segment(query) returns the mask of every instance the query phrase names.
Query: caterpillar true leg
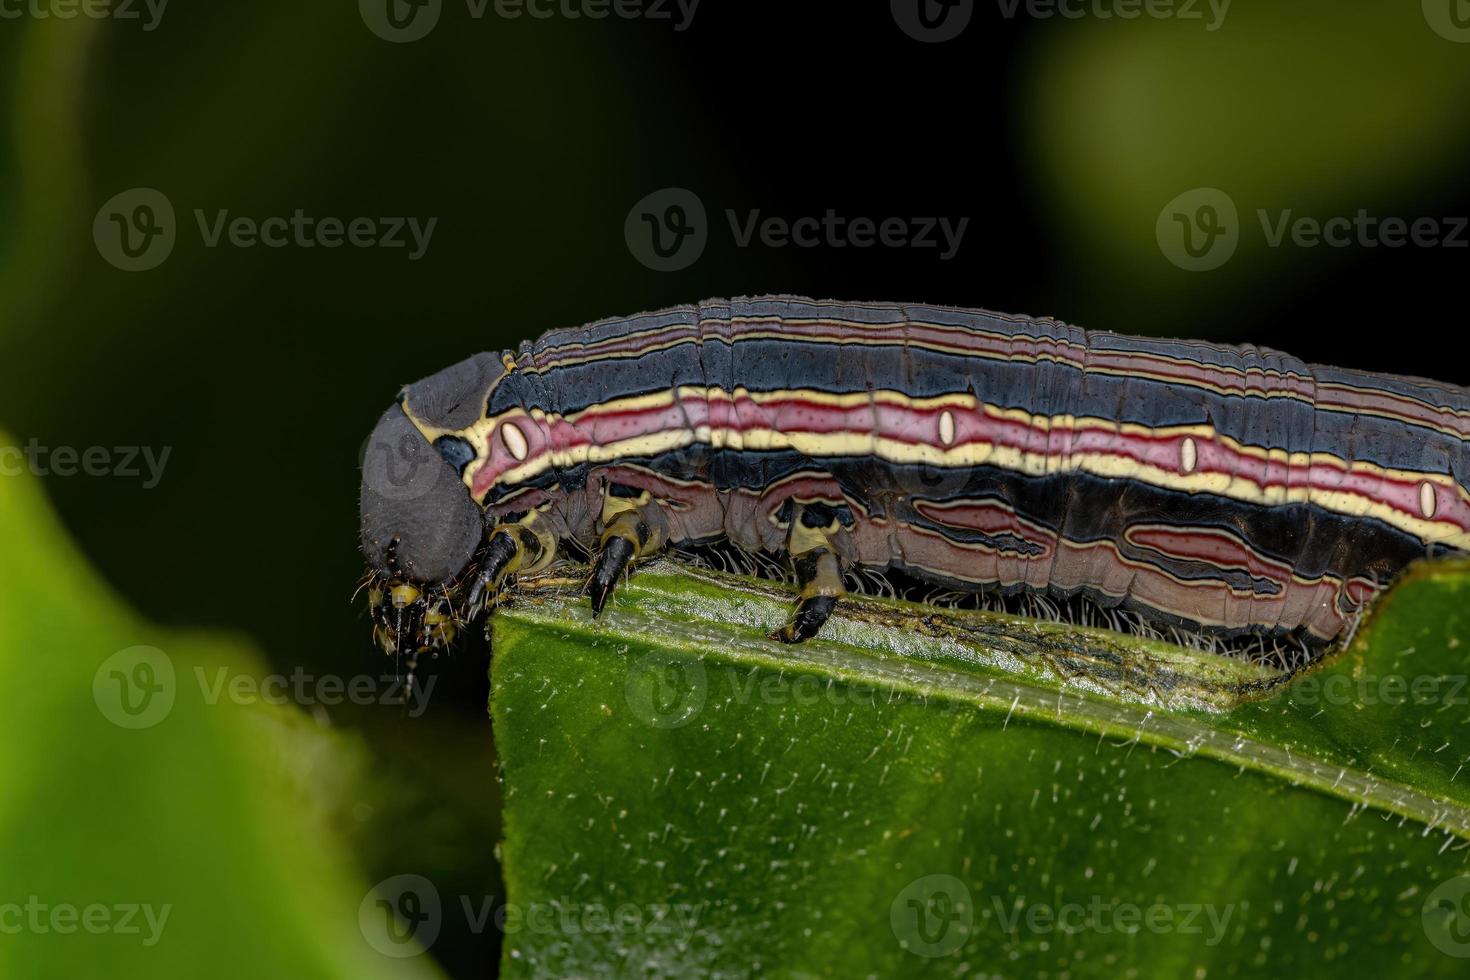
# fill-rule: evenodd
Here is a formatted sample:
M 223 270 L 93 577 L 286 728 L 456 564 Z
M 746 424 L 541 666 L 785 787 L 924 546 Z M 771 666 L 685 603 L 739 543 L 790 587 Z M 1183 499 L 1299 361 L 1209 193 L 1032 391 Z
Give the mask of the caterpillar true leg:
M 621 533 L 606 534 L 595 567 L 587 587 L 594 616 L 599 615 L 627 566 L 636 554 L 636 547 L 630 538 Z
M 601 612 L 623 574 L 633 560 L 651 555 L 660 550 L 668 540 L 667 530 L 649 491 L 614 483 L 608 485 L 603 503 L 602 522 L 604 529 L 599 540 L 599 554 L 587 587 L 594 616 Z
M 801 642 L 815 635 L 826 622 L 841 597 L 846 594 L 840 565 L 833 540 L 842 525 L 836 509 L 824 504 L 796 505 L 788 541 L 788 551 L 793 557 L 793 563 L 800 588 L 800 595 L 791 616 L 786 624 L 770 634 L 770 638 L 789 643 Z
M 536 528 L 538 512 L 533 512 L 518 523 L 497 525 L 490 533 L 484 559 L 468 597 L 469 608 L 478 609 L 482 601 L 498 591 L 506 578 L 519 571 L 535 571 L 548 565 L 555 556 L 556 545 L 554 539 Z

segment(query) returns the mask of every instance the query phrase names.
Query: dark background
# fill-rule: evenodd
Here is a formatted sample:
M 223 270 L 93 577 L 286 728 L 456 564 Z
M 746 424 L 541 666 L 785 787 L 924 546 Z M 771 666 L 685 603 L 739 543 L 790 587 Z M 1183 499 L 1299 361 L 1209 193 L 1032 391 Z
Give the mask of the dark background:
M 1236 2 L 1216 31 L 1201 20 L 1005 17 L 1000 2 L 980 3 L 956 40 L 923 44 L 904 33 L 886 3 L 703 1 L 685 31 L 668 20 L 470 16 L 463 0 L 446 0 L 435 30 L 411 44 L 380 40 L 351 1 L 171 2 L 154 31 L 123 21 L 0 20 L 0 91 L 7 103 L 0 139 L 0 427 L 45 446 L 171 448 L 159 486 L 121 477 L 50 477 L 46 489 L 86 553 L 130 603 L 158 622 L 248 633 L 276 669 L 353 674 L 380 669 L 356 587 L 358 455 L 369 429 L 400 386 L 481 350 L 511 347 L 550 328 L 715 296 L 782 291 L 845 299 L 942 303 L 1054 316 L 1086 327 L 1270 345 L 1314 361 L 1470 382 L 1462 340 L 1466 248 L 1462 247 L 1268 247 L 1255 212 L 1414 218 L 1469 215 L 1470 47 L 1437 34 L 1418 3 Z M 335 711 L 332 721 L 364 731 L 386 768 L 401 767 L 422 788 L 418 804 L 374 831 L 410 841 L 461 888 L 494 889 L 495 784 L 488 742 L 484 645 L 469 644 L 445 664 L 428 714 L 409 721 L 390 708 Z M 204 246 L 193 209 L 214 215 L 438 218 L 427 254 L 415 263 L 403 249 Z M 724 211 L 794 219 L 833 211 L 845 218 L 969 218 L 959 254 L 945 262 L 934 248 L 737 247 Z M 646 269 L 624 243 L 624 220 L 639 199 L 668 186 L 693 190 L 709 213 L 709 246 L 694 265 L 674 273 Z M 104 201 L 135 186 L 161 190 L 177 212 L 177 247 L 156 269 L 125 273 L 102 258 L 92 224 Z M 1172 265 L 1154 237 L 1162 208 L 1196 187 L 1220 187 L 1239 206 L 1239 251 L 1220 268 L 1194 273 Z M 434 951 L 456 974 L 475 975 L 496 962 L 493 935 L 444 935 Z

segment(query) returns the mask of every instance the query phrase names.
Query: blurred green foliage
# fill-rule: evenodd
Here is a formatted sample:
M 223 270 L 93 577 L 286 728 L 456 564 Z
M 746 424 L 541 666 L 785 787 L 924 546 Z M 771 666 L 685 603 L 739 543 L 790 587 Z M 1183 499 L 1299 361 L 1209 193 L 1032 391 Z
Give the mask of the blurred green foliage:
M 1323 219 L 1367 209 L 1379 218 L 1454 215 L 1470 132 L 1470 63 L 1462 46 L 1432 31 L 1419 4 L 1294 0 L 1267 4 L 1226 3 L 1223 20 L 1205 3 L 1190 5 L 1203 21 L 1143 18 L 1128 22 L 1086 19 L 1032 53 L 1028 70 L 1026 148 L 1041 176 L 1038 198 L 1049 219 L 1049 237 L 1067 249 L 1077 276 L 1073 288 L 1087 290 L 1101 314 L 1091 325 L 1129 332 L 1187 333 L 1190 313 L 1226 326 L 1243 290 L 1263 291 L 1285 306 L 1306 278 L 1321 274 L 1334 249 L 1270 248 L 1258 211 Z M 1241 241 L 1235 259 L 1210 275 L 1197 275 L 1161 260 L 1154 226 L 1160 211 L 1176 196 L 1202 186 L 1228 193 L 1238 211 Z M 1285 346 L 1272 323 L 1258 321 L 1229 328 L 1251 342 Z M 1326 324 L 1335 304 L 1302 313 Z M 1352 362 L 1351 348 L 1325 356 Z M 1446 370 L 1425 361 L 1421 373 Z M 1353 324 L 1368 336 L 1371 320 Z
M 0 483 L 0 668 L 12 694 L 0 722 L 0 836 L 7 843 L 0 878 L 0 974 L 10 977 L 367 977 L 436 975 L 422 959 L 395 963 L 373 951 L 358 928 L 357 909 L 369 891 L 349 846 L 351 815 L 382 793 L 360 739 L 316 724 L 300 708 L 229 695 L 230 685 L 264 674 L 259 656 L 240 640 L 157 628 L 138 619 L 91 573 L 57 525 L 33 480 L 7 476 Z

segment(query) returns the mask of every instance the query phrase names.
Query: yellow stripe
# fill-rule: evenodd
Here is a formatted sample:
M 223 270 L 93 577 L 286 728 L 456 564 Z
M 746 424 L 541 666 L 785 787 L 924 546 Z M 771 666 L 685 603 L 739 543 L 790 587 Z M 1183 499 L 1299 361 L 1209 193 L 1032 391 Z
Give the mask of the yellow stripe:
M 1347 516 L 1376 518 L 1422 540 L 1470 550 L 1470 533 L 1449 521 L 1426 519 L 1354 492 L 1273 485 L 1263 487 L 1240 476 L 1199 471 L 1183 474 L 1117 453 L 1097 452 L 1052 454 L 988 442 L 960 443 L 949 447 L 891 439 L 868 432 L 804 433 L 762 427 L 739 429 L 698 425 L 670 429 L 597 445 L 576 446 L 555 454 L 537 453 L 502 475 L 500 484 L 515 484 L 529 480 L 552 468 L 612 463 L 630 457 L 653 456 L 698 444 L 735 451 L 793 451 L 813 458 L 872 455 L 892 464 L 921 464 L 957 469 L 988 465 L 1035 477 L 1076 471 L 1106 478 L 1138 480 L 1157 487 L 1190 493 L 1203 492 L 1262 506 L 1308 502 Z M 529 416 L 544 430 L 560 420 L 575 424 L 606 413 L 651 411 L 674 406 L 676 398 L 727 402 L 746 397 L 759 404 L 796 399 L 839 408 L 858 407 L 872 403 L 909 408 L 977 408 L 991 418 L 1018 423 L 1046 440 L 1053 429 L 1071 430 L 1072 437 L 1084 430 L 1113 432 L 1132 437 L 1193 437 L 1222 446 L 1236 454 L 1297 470 L 1318 467 L 1407 483 L 1428 481 L 1469 501 L 1470 495 L 1446 474 L 1400 470 L 1363 462 L 1349 464 L 1328 452 L 1301 453 L 1243 444 L 1202 425 L 1160 427 L 1068 414 L 1045 416 L 982 404 L 966 393 L 916 399 L 895 391 L 829 393 L 797 389 L 762 392 L 683 386 L 674 390 L 612 400 L 563 417 L 532 409 Z M 527 415 L 518 409 L 480 420 L 464 430 L 445 430 L 424 425 L 405 404 L 405 411 L 429 441 L 447 434 L 462 436 L 475 447 L 480 461 L 497 425 Z M 465 469 L 467 486 L 478 466 Z

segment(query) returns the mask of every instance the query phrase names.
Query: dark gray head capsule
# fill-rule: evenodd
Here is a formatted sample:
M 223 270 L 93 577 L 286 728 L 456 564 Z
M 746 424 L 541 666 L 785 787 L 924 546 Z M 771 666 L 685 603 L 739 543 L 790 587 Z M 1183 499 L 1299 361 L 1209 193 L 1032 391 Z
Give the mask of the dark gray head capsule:
M 363 461 L 361 493 L 362 548 L 371 566 L 386 577 L 436 585 L 454 577 L 470 563 L 483 537 L 483 515 L 456 471 L 424 437 L 397 404 L 382 415 L 369 440 Z
M 438 446 L 431 445 L 403 410 L 404 403 L 424 425 L 453 429 L 467 428 L 483 414 L 489 391 L 506 372 L 502 360 L 484 352 L 405 388 L 399 402 L 382 415 L 368 442 L 362 465 L 361 510 L 362 548 L 372 568 L 387 578 L 435 586 L 456 577 L 470 564 L 484 537 L 484 513 L 471 497 L 461 476 L 474 455 L 474 448 L 458 437 L 441 438 Z

